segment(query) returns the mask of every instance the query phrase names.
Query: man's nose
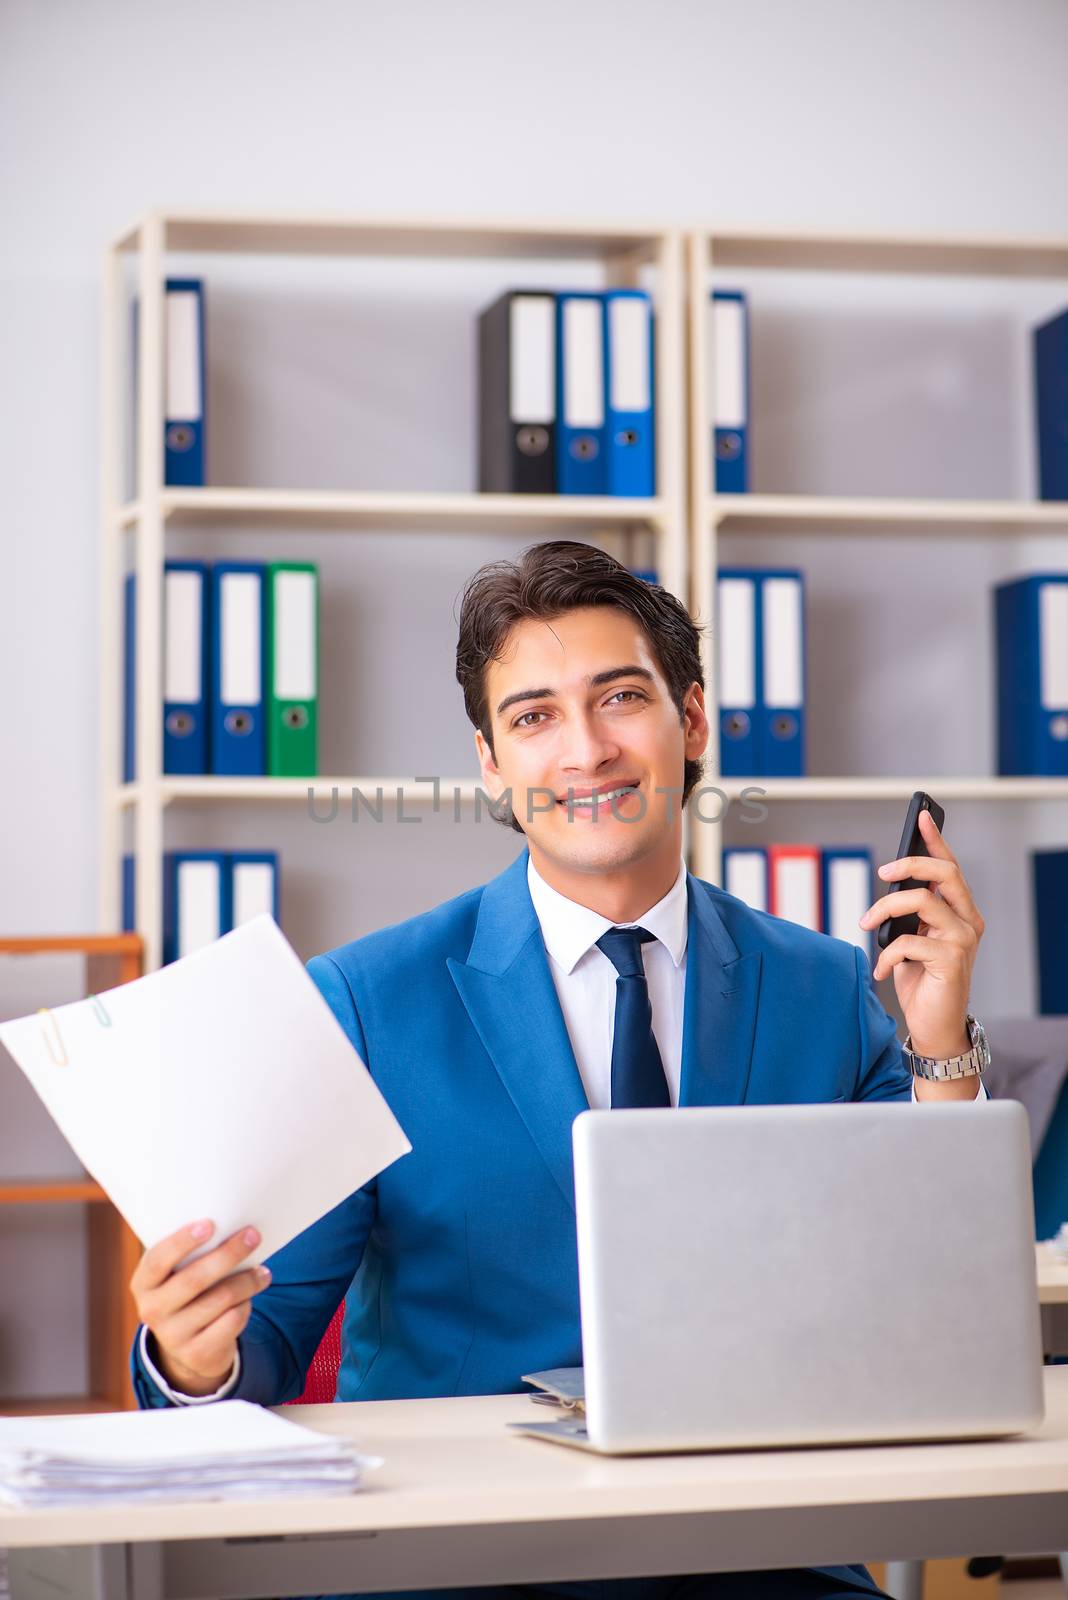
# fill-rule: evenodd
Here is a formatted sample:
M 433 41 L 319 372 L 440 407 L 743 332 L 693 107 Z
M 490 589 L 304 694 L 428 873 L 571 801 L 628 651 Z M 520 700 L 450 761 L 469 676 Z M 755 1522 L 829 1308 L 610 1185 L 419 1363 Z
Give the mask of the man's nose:
M 561 765 L 565 774 L 569 777 L 581 774 L 593 776 L 598 769 L 618 756 L 619 748 L 617 741 L 597 724 L 596 719 L 588 716 L 581 716 L 573 719 L 568 725 L 561 758 Z

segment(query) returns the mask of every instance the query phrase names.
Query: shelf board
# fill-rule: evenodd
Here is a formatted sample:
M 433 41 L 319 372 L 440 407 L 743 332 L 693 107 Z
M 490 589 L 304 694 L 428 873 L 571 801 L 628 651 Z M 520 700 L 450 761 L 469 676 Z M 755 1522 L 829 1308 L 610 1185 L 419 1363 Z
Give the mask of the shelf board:
M 735 798 L 745 789 L 757 789 L 773 800 L 895 800 L 909 797 L 916 789 L 925 789 L 941 799 L 999 801 L 1068 799 L 1068 778 L 969 776 L 924 777 L 828 777 L 798 778 L 710 778 L 705 781 Z M 423 809 L 433 803 L 432 783 L 401 776 L 353 776 L 304 778 L 164 777 L 158 781 L 163 803 L 232 801 L 278 803 L 306 802 L 310 788 L 320 806 L 337 788 L 339 811 L 349 806 L 353 789 L 359 790 L 367 804 L 376 804 L 376 790 L 382 788 L 385 818 L 395 816 L 398 792 L 402 790 L 405 811 Z M 440 778 L 439 809 L 451 812 L 455 791 L 464 807 L 474 804 L 477 791 L 485 792 L 479 779 Z M 120 785 L 113 793 L 119 807 L 135 805 L 141 793 L 139 785 Z
M 103 1188 L 91 1179 L 34 1179 L 30 1180 L 0 1180 L 0 1205 L 54 1203 L 97 1203 L 106 1202 L 108 1198 Z
M 349 806 L 352 789 L 358 789 L 370 804 L 376 803 L 376 790 L 382 789 L 386 815 L 395 814 L 397 792 L 403 790 L 405 808 L 425 808 L 433 802 L 433 782 L 406 776 L 351 776 L 341 775 L 310 778 L 230 777 L 164 777 L 157 780 L 164 805 L 173 801 L 213 802 L 218 801 L 305 802 L 310 788 L 319 801 L 330 801 L 332 790 L 337 789 L 339 806 Z M 458 790 L 463 804 L 472 804 L 481 785 L 478 779 L 441 777 L 439 781 L 440 807 L 452 809 L 454 791 Z M 117 803 L 121 808 L 135 804 L 143 791 L 139 784 L 122 784 L 114 792 Z
M 497 220 L 420 217 L 355 216 L 340 214 L 247 214 L 156 211 L 147 214 L 115 239 L 116 248 L 128 251 L 138 249 L 140 228 L 150 220 L 160 220 L 164 230 L 164 250 L 250 254 L 284 254 L 458 259 L 503 258 L 564 260 L 608 258 L 637 251 L 652 255 L 658 243 L 671 229 L 612 222 Z
M 49 1396 L 24 1399 L 0 1398 L 0 1415 L 18 1417 L 68 1415 L 108 1412 L 116 1410 L 114 1402 L 102 1396 Z
M 867 532 L 918 534 L 936 525 L 943 531 L 970 534 L 1049 531 L 1068 532 L 1068 502 L 987 501 L 747 494 L 709 496 L 706 515 L 724 533 L 743 530 L 754 533 L 852 533 L 861 527 Z
M 823 801 L 844 800 L 867 801 L 898 801 L 921 789 L 941 800 L 1021 801 L 1068 800 L 1068 778 L 1018 777 L 915 776 L 891 777 L 717 778 L 706 780 L 733 798 L 739 798 L 743 789 L 760 790 L 760 798 L 777 801 Z
M 262 526 L 265 521 L 298 520 L 329 528 L 408 531 L 558 533 L 574 530 L 662 525 L 666 511 L 662 499 L 603 496 L 356 491 L 251 489 L 239 488 L 167 489 L 160 493 L 162 514 L 174 528 L 221 520 L 233 526 Z M 144 513 L 144 503 L 135 500 L 119 508 L 116 520 L 119 529 L 134 528 Z
M 141 954 L 142 942 L 139 935 L 129 933 L 113 935 L 30 936 L 0 939 L 0 956 L 9 955 L 16 956 L 63 953 L 83 954 L 89 956 L 114 956 L 137 955 Z
M 1062 237 L 932 236 L 901 234 L 836 235 L 811 232 L 789 233 L 766 230 L 707 228 L 706 232 L 714 269 L 800 269 L 834 271 L 1053 278 L 1068 277 L 1068 239 Z

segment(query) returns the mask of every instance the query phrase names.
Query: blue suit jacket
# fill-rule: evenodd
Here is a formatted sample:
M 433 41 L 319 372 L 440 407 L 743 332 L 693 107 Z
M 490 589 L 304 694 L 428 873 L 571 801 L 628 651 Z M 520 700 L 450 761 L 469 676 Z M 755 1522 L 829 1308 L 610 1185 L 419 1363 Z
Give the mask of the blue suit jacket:
M 347 1296 L 339 1400 L 516 1392 L 523 1372 L 581 1363 L 571 1125 L 587 1104 L 528 889 L 525 850 L 501 876 L 433 910 L 313 959 L 308 968 L 410 1139 L 413 1150 L 272 1257 L 273 1282 L 258 1297 L 240 1344 L 242 1364 L 236 1396 L 271 1405 L 299 1395 L 307 1367 L 340 1300 Z M 681 1085 L 682 1106 L 910 1098 L 911 1082 L 892 1021 L 875 997 L 864 956 L 855 947 L 755 911 L 717 888 L 690 876 Z M 134 1385 L 141 1405 L 165 1405 L 134 1348 Z

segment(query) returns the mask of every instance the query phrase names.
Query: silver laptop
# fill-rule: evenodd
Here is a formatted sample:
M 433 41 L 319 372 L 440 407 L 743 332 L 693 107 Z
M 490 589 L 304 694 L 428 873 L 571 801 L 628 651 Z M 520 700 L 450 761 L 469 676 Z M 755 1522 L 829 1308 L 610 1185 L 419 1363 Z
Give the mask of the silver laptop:
M 1008 1101 L 978 1104 L 871 1103 L 584 1113 L 573 1128 L 586 1409 L 533 1429 L 564 1442 L 613 1453 L 989 1436 L 1027 1430 L 1044 1416 L 1028 1127 L 1022 1105 Z

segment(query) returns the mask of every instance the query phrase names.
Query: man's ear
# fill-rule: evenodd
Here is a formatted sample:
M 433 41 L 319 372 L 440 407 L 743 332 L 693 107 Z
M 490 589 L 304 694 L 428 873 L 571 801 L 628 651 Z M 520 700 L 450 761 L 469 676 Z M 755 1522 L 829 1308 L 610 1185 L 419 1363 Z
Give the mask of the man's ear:
M 699 759 L 704 753 L 707 747 L 709 735 L 709 727 L 703 692 L 699 684 L 694 682 L 687 693 L 683 707 L 683 719 L 686 754 L 687 759 Z
M 475 731 L 475 743 L 484 785 L 487 793 L 494 799 L 498 798 L 505 788 L 491 748 L 480 729 Z

